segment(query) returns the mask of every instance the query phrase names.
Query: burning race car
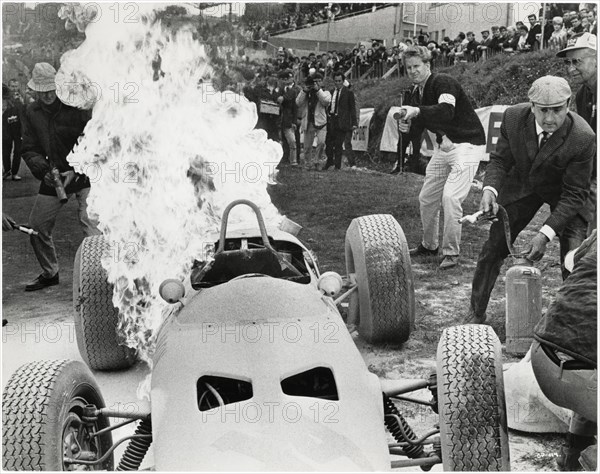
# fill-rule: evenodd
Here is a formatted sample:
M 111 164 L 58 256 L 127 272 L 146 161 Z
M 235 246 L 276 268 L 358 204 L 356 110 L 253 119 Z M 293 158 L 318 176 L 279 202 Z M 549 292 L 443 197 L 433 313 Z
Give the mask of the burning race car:
M 445 470 L 467 471 L 510 470 L 500 344 L 489 326 L 471 325 L 447 328 L 438 345 L 437 374 L 423 380 L 380 380 L 368 370 L 337 307 L 347 299 L 349 318 L 357 323 L 361 337 L 372 343 L 407 340 L 414 320 L 414 292 L 407 244 L 401 227 L 391 215 L 367 215 L 353 220 L 346 234 L 346 280 L 331 272 L 321 274 L 311 253 L 293 234 L 266 228 L 259 209 L 249 201 L 235 201 L 225 210 L 213 260 L 195 264 L 189 281 L 195 292 L 186 298 L 181 281 L 168 280 L 161 285 L 161 296 L 170 303 L 180 302 L 182 308 L 165 319 L 156 336 L 151 383 L 151 409 L 128 413 L 108 409 L 90 370 L 81 361 L 38 361 L 21 367 L 10 379 L 3 395 L 3 463 L 6 470 L 46 470 L 115 469 L 113 450 L 121 442 L 130 441 L 116 470 L 138 470 L 149 447 L 153 446 L 156 471 L 380 471 L 398 467 L 420 466 L 424 471 L 441 462 Z M 99 262 L 106 247 L 101 237 L 86 238 L 77 254 L 74 275 L 77 338 L 82 357 L 91 368 L 102 370 L 128 367 L 136 360 L 132 350 L 119 345 L 115 329 L 118 315 L 112 305 L 112 289 Z M 413 402 L 428 406 L 440 416 L 437 428 L 418 437 L 397 407 L 394 401 Z M 229 211 L 237 204 L 249 205 L 256 213 L 259 230 L 226 232 Z M 113 444 L 111 431 L 137 419 L 136 433 Z M 430 391 L 431 401 L 406 395 L 419 390 Z M 109 417 L 123 418 L 125 422 L 110 426 Z

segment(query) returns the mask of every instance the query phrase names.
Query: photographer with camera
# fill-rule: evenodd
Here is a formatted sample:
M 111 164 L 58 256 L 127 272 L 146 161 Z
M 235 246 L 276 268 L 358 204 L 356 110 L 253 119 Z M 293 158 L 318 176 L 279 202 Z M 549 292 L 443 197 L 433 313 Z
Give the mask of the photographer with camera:
M 306 128 L 304 134 L 304 142 L 305 164 L 308 169 L 317 169 L 319 160 L 326 142 L 327 126 L 327 109 L 331 102 L 331 94 L 327 91 L 321 88 L 322 77 L 318 72 L 306 79 L 304 87 L 299 93 L 296 99 L 296 104 L 300 108 L 302 117 L 306 117 Z M 316 135 L 317 141 L 317 146 L 315 151 L 316 159 L 313 159 L 313 143 Z
M 90 220 L 87 213 L 87 199 L 90 189 L 89 179 L 85 175 L 77 174 L 67 161 L 67 157 L 78 140 L 91 116 L 90 111 L 80 110 L 65 104 L 59 100 L 56 94 L 55 77 L 56 71 L 49 63 L 37 63 L 34 67 L 28 87 L 36 93 L 36 102 L 28 105 L 22 121 L 23 133 L 22 156 L 34 176 L 41 181 L 39 191 L 29 218 L 29 226 L 39 233 L 31 236 L 30 240 L 36 257 L 42 268 L 42 273 L 25 287 L 25 291 L 39 290 L 59 283 L 58 261 L 52 235 L 58 213 L 68 198 L 74 193 L 79 204 L 78 217 L 85 236 L 94 235 L 99 233 L 96 227 Z

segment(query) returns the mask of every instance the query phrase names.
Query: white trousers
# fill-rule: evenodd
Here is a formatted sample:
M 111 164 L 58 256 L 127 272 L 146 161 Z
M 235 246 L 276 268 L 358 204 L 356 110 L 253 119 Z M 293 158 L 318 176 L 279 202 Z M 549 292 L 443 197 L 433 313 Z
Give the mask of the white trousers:
M 444 152 L 437 146 L 427 167 L 425 179 L 419 198 L 423 233 L 422 246 L 433 251 L 439 247 L 439 225 L 440 207 L 444 210 L 442 254 L 456 256 L 460 254 L 461 226 L 457 220 L 462 217 L 462 203 L 468 194 L 480 161 L 485 152 L 485 145 L 476 146 L 468 143 L 457 143 L 452 151 Z

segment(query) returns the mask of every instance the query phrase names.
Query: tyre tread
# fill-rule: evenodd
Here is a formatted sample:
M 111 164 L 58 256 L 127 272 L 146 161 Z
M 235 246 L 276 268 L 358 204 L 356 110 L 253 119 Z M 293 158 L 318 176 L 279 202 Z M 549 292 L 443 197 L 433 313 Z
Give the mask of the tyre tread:
M 111 370 L 129 368 L 135 361 L 135 350 L 120 344 L 119 337 L 117 331 L 119 312 L 114 306 L 112 301 L 113 293 L 113 285 L 107 281 L 107 274 L 101 263 L 102 258 L 109 252 L 109 246 L 102 235 L 86 237 L 81 245 L 81 268 L 79 282 L 73 282 L 79 286 L 79 296 L 74 302 L 74 306 L 77 313 L 76 328 L 79 332 L 78 342 L 81 355 L 90 368 L 94 370 Z
M 438 396 L 444 470 L 457 471 L 509 471 L 507 426 L 502 374 L 500 344 L 494 332 L 489 326 L 477 325 L 465 325 L 445 329 L 438 347 Z

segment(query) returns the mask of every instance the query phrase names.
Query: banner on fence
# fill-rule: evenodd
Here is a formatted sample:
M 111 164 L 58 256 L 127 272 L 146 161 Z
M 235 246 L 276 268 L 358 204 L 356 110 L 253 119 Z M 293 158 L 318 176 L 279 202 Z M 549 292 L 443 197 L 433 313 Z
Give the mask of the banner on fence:
M 489 161 L 489 153 L 494 150 L 500 133 L 500 126 L 503 114 L 508 106 L 502 105 L 495 105 L 476 109 L 476 112 L 481 122 L 486 134 L 486 149 L 481 161 Z M 398 133 L 397 124 L 393 117 L 394 113 L 399 112 L 400 107 L 391 107 L 388 113 L 384 129 L 381 140 L 380 151 L 393 152 L 397 152 Z M 423 135 L 423 140 L 421 148 L 421 154 L 425 156 L 432 156 L 435 143 L 435 134 L 426 130 Z
M 372 118 L 374 112 L 374 108 L 361 108 L 360 111 L 360 115 L 358 128 L 353 131 L 352 138 L 352 149 L 355 151 L 367 151 L 369 135 L 369 130 L 370 122 Z

